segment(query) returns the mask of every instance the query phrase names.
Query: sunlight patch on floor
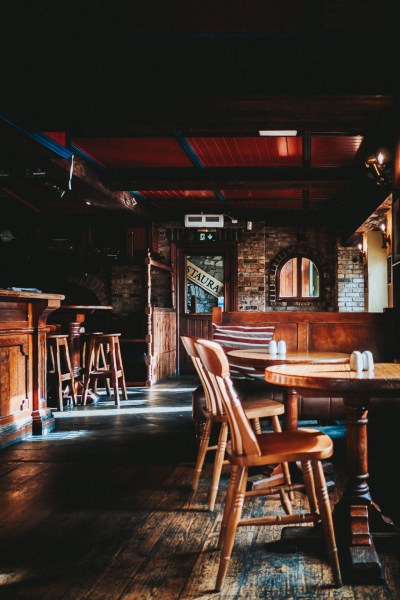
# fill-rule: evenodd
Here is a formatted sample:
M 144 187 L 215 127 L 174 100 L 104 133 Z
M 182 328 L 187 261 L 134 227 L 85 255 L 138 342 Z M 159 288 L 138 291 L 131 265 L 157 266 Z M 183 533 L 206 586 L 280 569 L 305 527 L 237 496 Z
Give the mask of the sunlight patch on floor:
M 92 432 L 84 430 L 79 430 L 77 431 L 70 431 L 50 432 L 46 434 L 42 435 L 34 435 L 30 437 L 25 440 L 27 442 L 42 442 L 48 440 L 55 441 L 59 440 L 72 439 L 85 436 Z
M 128 414 L 133 415 L 148 414 L 152 415 L 157 414 L 163 414 L 188 412 L 192 412 L 192 406 L 182 407 L 183 406 L 175 407 L 157 407 L 157 406 L 137 408 L 129 406 L 126 407 L 122 406 L 119 408 L 113 406 L 110 408 L 94 408 L 82 407 L 82 410 L 76 409 L 71 411 L 55 412 L 53 413 L 56 420 L 59 419 L 78 418 L 103 417 L 107 416 L 126 415 Z

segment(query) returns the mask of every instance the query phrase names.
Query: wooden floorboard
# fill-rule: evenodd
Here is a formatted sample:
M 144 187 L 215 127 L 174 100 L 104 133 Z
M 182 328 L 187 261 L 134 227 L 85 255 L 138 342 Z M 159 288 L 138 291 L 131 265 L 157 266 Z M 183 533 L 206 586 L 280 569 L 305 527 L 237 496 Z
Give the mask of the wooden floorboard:
M 238 532 L 224 590 L 218 594 L 213 592 L 220 553 L 215 550 L 229 471 L 225 467 L 215 512 L 208 512 L 206 505 L 212 465 L 207 463 L 197 494 L 193 496 L 190 488 L 196 451 L 196 445 L 191 417 L 191 391 L 197 382 L 185 377 L 142 390 L 130 389 L 128 400 L 117 410 L 105 395 L 94 405 L 72 408 L 56 416 L 56 432 L 51 435 L 29 439 L 0 451 L 0 509 L 2 517 L 0 532 L 0 600 L 189 600 L 202 599 L 241 600 L 320 599 L 383 600 L 400 598 L 400 559 L 396 552 L 380 552 L 386 579 L 385 584 L 375 586 L 347 585 L 339 590 L 332 589 L 330 571 L 323 548 L 315 547 L 292 553 L 282 553 L 276 543 L 280 536 L 280 527 L 242 528 Z M 335 472 L 339 493 L 345 481 L 343 462 L 343 438 L 335 428 Z M 266 507 L 261 499 L 254 499 L 246 510 L 260 515 Z M 277 500 L 268 500 L 268 511 L 279 511 Z M 299 506 L 304 504 L 304 496 L 296 494 Z M 338 496 L 335 491 L 330 497 L 334 503 Z

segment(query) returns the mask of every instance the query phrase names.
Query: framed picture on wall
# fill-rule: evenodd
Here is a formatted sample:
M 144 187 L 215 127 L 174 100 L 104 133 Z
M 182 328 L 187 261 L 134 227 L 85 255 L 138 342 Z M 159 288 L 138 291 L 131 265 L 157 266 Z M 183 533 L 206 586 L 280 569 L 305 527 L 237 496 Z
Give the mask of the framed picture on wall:
M 393 266 L 400 261 L 400 197 L 395 197 L 397 198 L 393 198 L 392 213 L 392 252 Z

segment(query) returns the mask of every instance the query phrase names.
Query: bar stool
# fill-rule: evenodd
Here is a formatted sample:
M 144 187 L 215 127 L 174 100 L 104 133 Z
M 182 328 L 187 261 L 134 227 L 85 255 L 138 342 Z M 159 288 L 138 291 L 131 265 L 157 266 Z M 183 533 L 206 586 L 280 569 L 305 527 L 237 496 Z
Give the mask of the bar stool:
M 107 388 L 107 380 L 111 379 L 114 392 L 115 405 L 120 406 L 119 385 L 122 389 L 123 399 L 128 400 L 123 366 L 120 349 L 119 339 L 120 333 L 106 334 L 95 333 L 89 335 L 89 342 L 88 351 L 86 357 L 87 360 L 84 375 L 84 384 L 82 396 L 82 405 L 86 404 L 89 388 L 91 381 L 95 387 L 98 379 L 105 380 Z M 110 387 L 106 389 L 110 393 Z
M 68 346 L 68 336 L 63 334 L 53 334 L 47 335 L 48 363 L 47 373 L 53 381 L 57 391 L 58 406 L 60 411 L 63 411 L 63 382 L 70 382 L 71 395 L 74 406 L 77 404 L 77 399 L 75 387 L 75 381 L 72 369 Z
M 83 342 L 81 346 L 81 354 L 82 376 L 82 384 L 84 384 L 84 380 L 86 373 L 86 367 L 89 363 L 91 353 L 93 350 L 93 343 L 91 346 L 91 341 L 94 336 L 104 335 L 104 332 L 88 332 L 83 334 Z M 104 347 L 104 344 L 99 344 L 98 353 L 95 361 L 96 369 L 109 369 L 109 365 L 107 364 Z M 111 395 L 110 379 L 106 377 L 105 383 L 107 394 Z M 93 383 L 93 392 L 97 394 L 97 378 Z

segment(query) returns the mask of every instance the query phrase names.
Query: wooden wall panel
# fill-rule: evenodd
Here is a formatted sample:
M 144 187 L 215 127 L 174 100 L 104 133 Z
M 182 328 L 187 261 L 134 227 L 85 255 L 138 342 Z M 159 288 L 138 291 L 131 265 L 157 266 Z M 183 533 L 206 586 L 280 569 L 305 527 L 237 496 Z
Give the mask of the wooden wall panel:
M 176 314 L 174 310 L 155 307 L 152 310 L 152 337 L 150 361 L 151 373 L 151 384 L 167 378 L 175 376 L 176 372 Z
M 0 347 L 0 417 L 15 415 L 20 416 L 21 411 L 28 410 L 27 417 L 31 414 L 32 396 L 29 387 L 29 380 L 28 355 L 23 346 L 10 344 L 10 345 Z
M 382 361 L 391 360 L 400 356 L 400 346 L 398 341 L 400 330 L 400 315 L 398 310 L 388 310 L 382 313 L 377 313 L 299 312 L 255 312 L 251 313 L 237 312 L 223 312 L 216 308 L 213 313 L 213 321 L 221 324 L 264 325 L 275 325 L 274 340 L 285 339 L 289 350 L 312 351 L 324 350 L 331 351 L 351 352 L 355 350 L 369 350 L 373 352 L 375 360 Z
M 48 315 L 59 307 L 64 296 L 56 294 L 46 294 L 7 290 L 0 290 L 0 448 L 35 433 L 41 434 L 54 430 L 55 422 L 51 410 L 47 407 L 46 384 L 46 324 Z
M 211 315 L 199 314 L 184 314 L 179 317 L 179 335 L 193 336 L 208 339 L 212 339 L 212 326 Z M 185 350 L 180 340 L 178 344 L 179 352 L 179 373 L 195 373 L 192 361 Z

